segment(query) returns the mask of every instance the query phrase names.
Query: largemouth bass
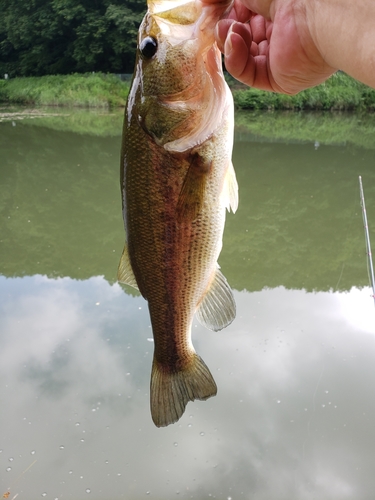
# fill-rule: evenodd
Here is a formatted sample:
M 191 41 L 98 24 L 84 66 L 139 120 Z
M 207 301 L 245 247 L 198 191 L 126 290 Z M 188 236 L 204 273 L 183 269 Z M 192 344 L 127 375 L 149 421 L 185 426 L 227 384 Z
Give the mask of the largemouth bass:
M 238 189 L 231 158 L 233 139 L 233 100 L 223 76 L 220 53 L 214 40 L 214 26 L 231 2 L 211 4 L 200 1 L 149 0 L 147 12 L 139 29 L 136 67 L 126 107 L 123 132 L 121 180 L 126 241 L 118 272 L 119 281 L 138 288 L 148 303 L 154 338 L 154 354 L 151 377 L 150 396 L 152 418 L 156 426 L 165 426 L 178 421 L 189 401 L 206 399 L 216 394 L 217 388 L 209 369 L 195 351 L 191 341 L 191 330 L 194 313 L 207 328 L 217 331 L 231 323 L 235 316 L 235 304 L 232 292 L 216 261 L 221 251 L 226 209 L 236 210 L 238 203 Z

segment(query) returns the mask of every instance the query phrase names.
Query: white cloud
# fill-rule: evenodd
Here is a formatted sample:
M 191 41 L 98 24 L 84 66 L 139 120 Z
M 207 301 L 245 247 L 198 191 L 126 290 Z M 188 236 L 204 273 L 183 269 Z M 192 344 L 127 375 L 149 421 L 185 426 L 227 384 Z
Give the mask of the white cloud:
M 68 279 L 52 280 L 39 276 L 8 281 L 0 279 L 0 288 L 7 291 L 2 306 L 0 340 L 1 355 L 0 424 L 3 434 L 0 445 L 0 487 L 27 497 L 38 497 L 45 491 L 48 498 L 83 498 L 91 490 L 89 498 L 175 498 L 179 490 L 179 498 L 249 498 L 266 499 L 289 498 L 366 498 L 375 486 L 373 476 L 367 465 L 373 463 L 374 418 L 372 337 L 362 319 L 371 312 L 356 306 L 363 300 L 363 292 L 310 294 L 280 288 L 256 293 L 236 293 L 239 317 L 225 330 L 217 334 L 194 325 L 194 344 L 216 378 L 219 395 L 205 402 L 189 403 L 185 414 L 178 424 L 164 429 L 154 428 L 149 413 L 149 382 L 153 345 L 147 339 L 150 335 L 148 311 L 144 299 L 127 296 L 118 285 L 110 286 L 101 276 L 82 282 Z

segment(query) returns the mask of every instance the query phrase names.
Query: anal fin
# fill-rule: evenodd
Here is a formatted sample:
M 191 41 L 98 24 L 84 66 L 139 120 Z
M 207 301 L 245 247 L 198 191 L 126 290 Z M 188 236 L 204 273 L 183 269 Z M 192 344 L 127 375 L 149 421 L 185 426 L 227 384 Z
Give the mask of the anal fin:
M 236 306 L 233 293 L 226 279 L 219 269 L 217 268 L 210 286 L 198 307 L 196 314 L 199 321 L 202 325 L 213 331 L 218 331 L 226 327 L 234 320 L 236 313 Z
M 163 427 L 169 425 L 178 421 L 185 411 L 186 406 L 189 401 L 198 400 L 205 400 L 217 394 L 217 386 L 208 368 L 202 359 L 194 352 L 192 359 L 186 368 L 175 371 L 166 370 L 154 357 L 151 378 L 150 397 L 151 413 L 154 424 L 158 427 Z
M 131 265 L 129 257 L 127 245 L 125 244 L 118 268 L 117 278 L 119 282 L 123 283 L 138 289 L 138 287 Z

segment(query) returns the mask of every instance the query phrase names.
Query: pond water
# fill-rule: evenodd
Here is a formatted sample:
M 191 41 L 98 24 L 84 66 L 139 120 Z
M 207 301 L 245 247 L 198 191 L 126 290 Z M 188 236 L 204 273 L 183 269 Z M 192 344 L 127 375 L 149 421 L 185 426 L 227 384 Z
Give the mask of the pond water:
M 368 274 L 357 176 L 363 178 L 370 232 L 375 239 L 375 120 L 359 116 L 246 114 L 238 116 L 233 158 L 240 189 L 239 212 L 228 216 L 220 265 L 235 293 L 238 317 L 227 329 L 215 334 L 193 322 L 193 343 L 217 379 L 218 395 L 205 402 L 190 403 L 179 423 L 162 429 L 154 428 L 149 411 L 149 383 L 153 346 L 147 304 L 133 289 L 116 284 L 116 271 L 124 240 L 119 183 L 120 115 L 64 111 L 62 116 L 42 116 L 21 120 L 14 116 L 0 123 L 0 403 L 0 495 L 30 499 L 191 499 L 372 499 L 375 488 L 375 311 Z

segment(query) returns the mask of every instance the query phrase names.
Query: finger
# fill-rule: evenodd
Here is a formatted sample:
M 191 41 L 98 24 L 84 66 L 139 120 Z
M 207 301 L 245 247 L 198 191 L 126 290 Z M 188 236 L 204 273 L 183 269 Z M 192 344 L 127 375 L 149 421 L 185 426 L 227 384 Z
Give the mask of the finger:
M 225 65 L 227 70 L 231 73 L 233 77 L 242 81 L 248 85 L 252 86 L 255 76 L 255 72 L 254 57 L 251 53 L 251 38 L 249 44 L 249 33 L 247 30 L 243 30 L 242 29 L 242 34 L 232 30 L 234 25 L 238 23 L 233 23 L 229 28 L 224 45 Z M 246 71 L 246 82 L 241 78 L 243 75 Z M 241 31 L 241 30 L 238 26 L 236 31 Z M 246 40 L 242 35 L 247 32 L 245 36 Z
M 231 8 L 224 14 L 223 18 L 235 20 L 242 22 L 247 22 L 251 17 L 251 16 L 255 14 L 248 10 L 244 4 L 243 4 L 241 0 L 234 0 L 234 1 Z
M 227 36 L 232 33 L 235 33 L 241 36 L 243 40 L 247 47 L 250 47 L 253 41 L 253 38 L 249 23 L 247 23 L 233 22 L 229 28 L 227 35 Z
M 250 50 L 250 54 L 254 57 L 258 55 L 259 55 L 258 45 L 254 42 L 252 42 L 251 45 Z
M 253 80 L 253 86 L 261 90 L 274 91 L 273 82 L 273 78 L 271 83 L 269 68 L 268 65 L 268 50 L 267 54 L 263 54 L 255 57 L 254 59 L 255 71 L 255 76 Z M 243 76 L 245 79 L 247 76 L 247 69 L 246 67 Z
M 243 23 L 248 21 L 254 14 L 254 13 L 247 8 L 242 2 L 241 0 L 235 0 L 232 11 L 235 12 L 235 15 L 232 15 L 232 18 Z
M 258 44 L 258 55 L 267 55 L 268 51 L 268 49 L 269 45 L 267 40 L 264 40 Z
M 254 55 L 255 51 L 249 48 L 248 40 L 246 40 L 239 34 L 232 30 L 237 28 L 233 26 L 228 31 L 226 40 L 224 45 L 225 63 L 226 69 L 233 77 L 249 86 L 265 90 L 273 90 L 270 80 L 267 61 L 268 57 L 268 47 L 262 47 L 263 55 Z
M 266 40 L 267 38 L 267 23 L 263 16 L 258 15 L 254 15 L 250 20 L 250 25 L 253 38 L 256 43 L 260 43 L 262 40 Z
M 269 21 L 266 21 L 266 27 L 265 25 L 266 33 L 266 38 L 269 42 L 270 39 L 273 27 L 273 22 Z
M 224 45 L 230 29 L 234 32 L 239 34 L 244 40 L 245 44 L 246 44 L 253 49 L 252 41 L 252 37 L 250 27 L 248 23 L 242 23 L 236 22 L 231 19 L 223 19 L 216 24 L 215 31 L 215 36 L 217 44 L 220 50 L 224 53 Z M 256 50 L 256 54 L 258 53 Z
M 216 25 L 215 30 L 215 37 L 219 50 L 224 53 L 224 44 L 227 37 L 227 34 L 230 27 L 234 20 L 230 19 L 224 19 L 219 21 Z
M 230 27 L 231 33 L 236 33 L 242 37 L 245 44 L 250 50 L 250 54 L 253 56 L 259 55 L 258 46 L 253 40 L 253 37 L 249 23 L 245 23 L 233 22 Z

